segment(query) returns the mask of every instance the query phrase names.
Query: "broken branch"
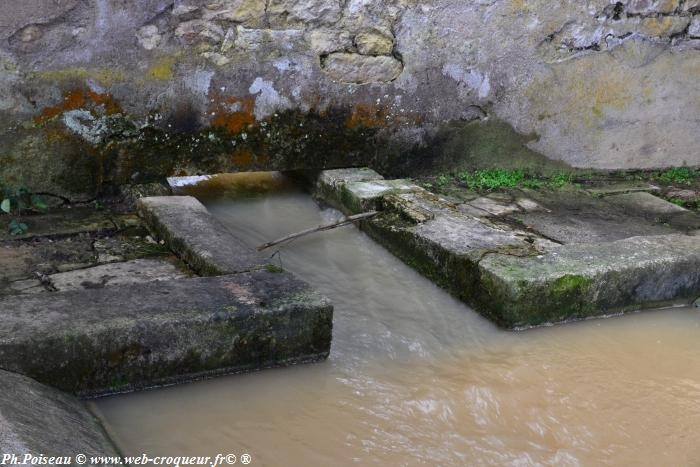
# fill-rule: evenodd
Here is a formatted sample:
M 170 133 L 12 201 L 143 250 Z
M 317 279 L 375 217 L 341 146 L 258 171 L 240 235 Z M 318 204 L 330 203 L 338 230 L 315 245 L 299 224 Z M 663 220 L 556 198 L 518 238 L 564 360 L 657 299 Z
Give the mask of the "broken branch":
M 331 224 L 319 226 L 288 235 L 279 239 L 263 244 L 257 247 L 258 252 L 277 245 L 282 244 L 306 235 L 317 232 L 329 230 L 346 225 L 378 215 L 378 211 L 371 211 L 369 212 L 363 213 L 351 216 Z

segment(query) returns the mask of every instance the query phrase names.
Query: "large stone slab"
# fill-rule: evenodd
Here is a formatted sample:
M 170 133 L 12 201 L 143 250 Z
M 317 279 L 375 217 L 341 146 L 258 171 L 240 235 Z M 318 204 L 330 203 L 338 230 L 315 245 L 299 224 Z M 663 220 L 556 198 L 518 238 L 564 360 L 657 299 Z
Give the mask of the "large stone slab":
M 477 198 L 464 204 L 457 204 L 419 188 L 407 192 L 380 190 L 371 199 L 372 207 L 382 211 L 379 215 L 360 223 L 361 228 L 404 261 L 500 325 L 509 328 L 519 328 L 670 304 L 692 302 L 700 293 L 700 243 L 692 233 L 698 216 L 644 192 L 616 195 L 600 200 L 582 191 L 495 193 Z M 357 183 L 381 183 L 391 187 L 390 181 L 356 182 L 351 174 L 343 173 L 349 180 L 345 183 L 337 177 L 318 177 L 317 193 L 349 214 L 362 208 Z
M 662 236 L 636 237 L 606 243 L 562 246 L 551 250 L 548 254 L 528 257 L 519 257 L 500 254 L 487 255 L 478 263 L 481 288 L 476 302 L 482 311 L 499 323 L 508 327 L 523 327 L 674 304 L 689 304 L 700 295 L 700 242 L 696 237 L 684 235 L 666 235 Z
M 651 236 L 684 233 L 700 227 L 700 216 L 646 192 L 637 192 L 613 195 L 602 198 L 587 195 L 584 191 L 572 189 L 553 191 L 549 190 L 537 191 L 531 190 L 526 194 L 540 205 L 542 209 L 508 213 L 505 217 L 516 220 L 545 236 L 563 244 L 609 242 L 637 236 Z
M 653 222 L 662 223 L 676 230 L 686 232 L 692 230 L 700 229 L 700 215 L 694 212 L 658 197 L 648 193 L 638 192 L 634 193 L 622 194 L 606 198 L 606 201 L 621 207 L 629 212 L 637 213 L 642 216 L 647 220 Z
M 59 237 L 68 236 L 84 233 L 101 234 L 112 232 L 126 227 L 133 226 L 138 220 L 127 214 L 118 214 L 107 209 L 101 210 L 85 206 L 86 207 L 62 208 L 52 209 L 49 213 L 21 216 L 20 221 L 28 225 L 28 230 L 23 234 L 15 236 L 10 235 L 2 222 L 4 228 L 0 228 L 0 241 L 7 240 L 27 239 L 36 237 L 47 236 Z
M 39 463 L 25 458 L 26 455 L 53 457 L 71 456 L 69 465 L 80 465 L 75 460 L 76 455 L 83 454 L 89 458 L 93 456 L 117 456 L 118 452 L 95 417 L 88 411 L 85 405 L 72 396 L 47 386 L 21 375 L 5 371 L 0 371 L 0 455 L 7 456 L 16 455 L 17 459 L 0 460 L 4 465 L 35 465 Z
M 408 180 L 384 180 L 383 176 L 368 168 L 354 168 L 350 169 L 338 169 L 321 171 L 314 186 L 318 197 L 335 207 L 348 213 L 356 213 L 377 209 L 377 203 L 386 195 L 419 191 L 423 189 Z
M 237 238 L 196 199 L 188 196 L 143 197 L 137 201 L 137 208 L 139 213 L 159 238 L 165 241 L 167 245 L 191 267 L 201 275 L 216 275 L 237 273 L 260 269 L 264 264 L 263 258 Z
M 172 280 L 0 299 L 3 318 L 0 322 L 0 368 L 24 374 L 44 383 L 81 396 L 91 396 L 181 382 L 215 375 L 325 359 L 330 349 L 333 306 L 305 283 L 286 273 L 261 271 L 219 277 Z
M 189 276 L 170 262 L 156 259 L 138 259 L 130 261 L 110 263 L 87 268 L 49 275 L 48 279 L 52 287 L 59 291 L 90 289 L 119 285 L 185 278 Z

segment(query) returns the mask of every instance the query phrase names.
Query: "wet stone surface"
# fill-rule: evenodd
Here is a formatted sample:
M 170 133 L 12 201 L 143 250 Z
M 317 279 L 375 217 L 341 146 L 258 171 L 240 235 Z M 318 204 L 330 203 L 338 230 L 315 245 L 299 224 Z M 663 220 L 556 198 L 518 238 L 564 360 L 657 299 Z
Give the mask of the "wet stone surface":
M 80 453 L 86 455 L 88 459 L 92 456 L 115 456 L 119 453 L 96 419 L 81 402 L 69 395 L 18 374 L 0 370 L 0 448 L 4 454 L 16 454 L 21 462 L 26 454 L 50 456 L 74 456 Z
M 184 278 L 189 276 L 171 262 L 155 259 L 137 259 L 129 261 L 112 263 L 50 275 L 48 279 L 50 286 L 57 291 L 61 291 L 85 289 L 95 289 L 110 286 Z
M 251 250 L 229 232 L 223 224 L 213 217 L 202 204 L 193 197 L 185 196 L 170 196 L 168 197 L 152 197 L 139 199 L 137 205 L 139 212 L 155 235 L 182 258 L 187 264 L 201 275 L 217 275 L 244 272 L 262 268 L 264 264 L 262 257 Z
M 73 236 L 57 238 L 39 237 L 27 240 L 5 241 L 0 242 L 0 262 L 3 266 L 0 276 L 0 296 L 21 293 L 32 293 L 44 291 L 52 291 L 50 277 L 57 274 L 67 274 L 73 271 L 88 271 L 92 268 L 109 263 L 120 263 L 140 258 L 160 258 L 170 264 L 176 264 L 179 270 L 186 274 L 184 266 L 163 246 L 144 235 L 127 235 L 119 234 L 107 237 L 88 232 L 84 232 Z M 122 269 L 120 275 L 129 275 L 128 269 Z
M 659 190 L 648 185 L 600 186 L 593 192 L 576 188 L 511 190 L 480 195 L 469 192 L 448 198 L 439 196 L 401 180 L 384 180 L 376 173 L 376 181 L 358 182 L 350 169 L 320 175 L 316 185 L 316 195 L 349 214 L 371 209 L 381 209 L 380 215 L 362 223 L 362 228 L 396 255 L 500 325 L 510 328 L 519 328 L 669 304 L 689 303 L 700 294 L 700 243 L 696 234 L 700 226 L 700 215 L 653 195 Z M 367 184 L 384 187 L 368 195 Z M 361 169 L 361 177 L 370 178 L 366 169 Z
M 115 232 L 122 229 L 135 226 L 141 223 L 133 215 L 117 213 L 107 209 L 99 209 L 89 206 L 54 209 L 46 214 L 21 216 L 20 220 L 28 226 L 26 233 L 16 236 L 11 236 L 6 229 L 0 229 L 0 241 L 15 240 L 43 237 L 62 237 L 75 235 L 88 232 L 96 234 L 106 234 Z
M 306 284 L 287 273 L 263 272 L 208 278 L 176 279 L 52 293 L 0 298 L 0 308 L 5 312 L 0 327 L 0 368 L 20 373 L 52 386 L 80 396 L 91 396 L 153 387 L 223 374 L 326 359 L 330 349 L 333 306 Z
M 192 197 L 139 198 L 138 204 L 158 240 L 148 235 L 144 221 L 128 211 L 128 207 L 117 206 L 121 213 L 115 216 L 111 210 L 72 209 L 69 219 L 61 219 L 61 212 L 36 217 L 34 237 L 0 242 L 0 258 L 5 266 L 0 273 L 0 308 L 4 313 L 0 329 L 0 368 L 30 376 L 38 381 L 80 396 L 92 396 L 181 382 L 217 375 L 320 360 L 328 356 L 332 334 L 332 305 L 303 282 L 277 268 L 265 268 L 256 253 L 238 241 Z M 201 274 L 221 276 L 214 278 L 196 278 L 183 260 L 196 267 Z

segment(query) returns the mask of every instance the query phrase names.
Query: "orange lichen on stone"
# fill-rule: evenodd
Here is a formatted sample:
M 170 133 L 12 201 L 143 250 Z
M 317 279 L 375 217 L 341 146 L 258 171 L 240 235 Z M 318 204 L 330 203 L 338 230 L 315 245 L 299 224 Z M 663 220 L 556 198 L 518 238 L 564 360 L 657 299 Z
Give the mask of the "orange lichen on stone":
M 231 156 L 231 161 L 236 168 L 245 169 L 249 169 L 255 167 L 265 167 L 269 162 L 269 156 L 265 153 L 256 154 L 246 148 L 238 148 Z
M 237 167 L 246 168 L 252 166 L 255 160 L 254 156 L 249 150 L 245 149 L 239 149 L 233 153 L 232 158 L 232 163 Z
M 237 134 L 250 125 L 256 122 L 254 113 L 255 103 L 255 97 L 249 96 L 240 97 L 234 96 L 226 96 L 226 97 L 215 95 L 212 99 L 210 106 L 210 113 L 212 117 L 210 122 L 213 127 L 223 128 L 232 134 Z
M 394 111 L 372 103 L 356 103 L 353 107 L 345 123 L 346 128 L 351 129 L 360 127 L 373 128 L 379 128 L 394 127 L 407 124 L 414 124 L 418 123 L 419 118 L 416 114 L 398 109 Z
M 102 106 L 105 113 L 109 115 L 119 113 L 122 111 L 121 107 L 111 94 L 103 93 L 98 93 L 90 90 L 80 89 L 75 89 L 65 93 L 62 102 L 54 106 L 48 107 L 42 110 L 40 114 L 34 118 L 34 122 L 38 124 L 44 123 L 49 120 L 67 111 L 96 106 Z

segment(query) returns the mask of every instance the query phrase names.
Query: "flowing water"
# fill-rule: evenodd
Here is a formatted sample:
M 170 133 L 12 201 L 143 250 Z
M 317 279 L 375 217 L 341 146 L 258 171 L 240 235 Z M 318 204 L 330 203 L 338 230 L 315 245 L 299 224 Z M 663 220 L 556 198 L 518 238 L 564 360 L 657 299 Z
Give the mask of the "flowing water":
M 126 454 L 179 455 L 251 454 L 254 465 L 287 466 L 400 465 L 700 465 L 700 314 L 697 309 L 679 308 L 583 322 L 516 333 L 500 330 L 386 252 L 352 226 L 299 239 L 281 249 L 275 260 L 313 285 L 332 300 L 335 306 L 333 347 L 329 360 L 318 364 L 271 370 L 98 400 L 91 404 Z M 205 200 L 210 210 L 234 232 L 252 246 L 340 217 L 337 211 L 319 208 L 307 195 L 282 182 L 268 195 L 242 199 L 213 190 L 220 197 Z

